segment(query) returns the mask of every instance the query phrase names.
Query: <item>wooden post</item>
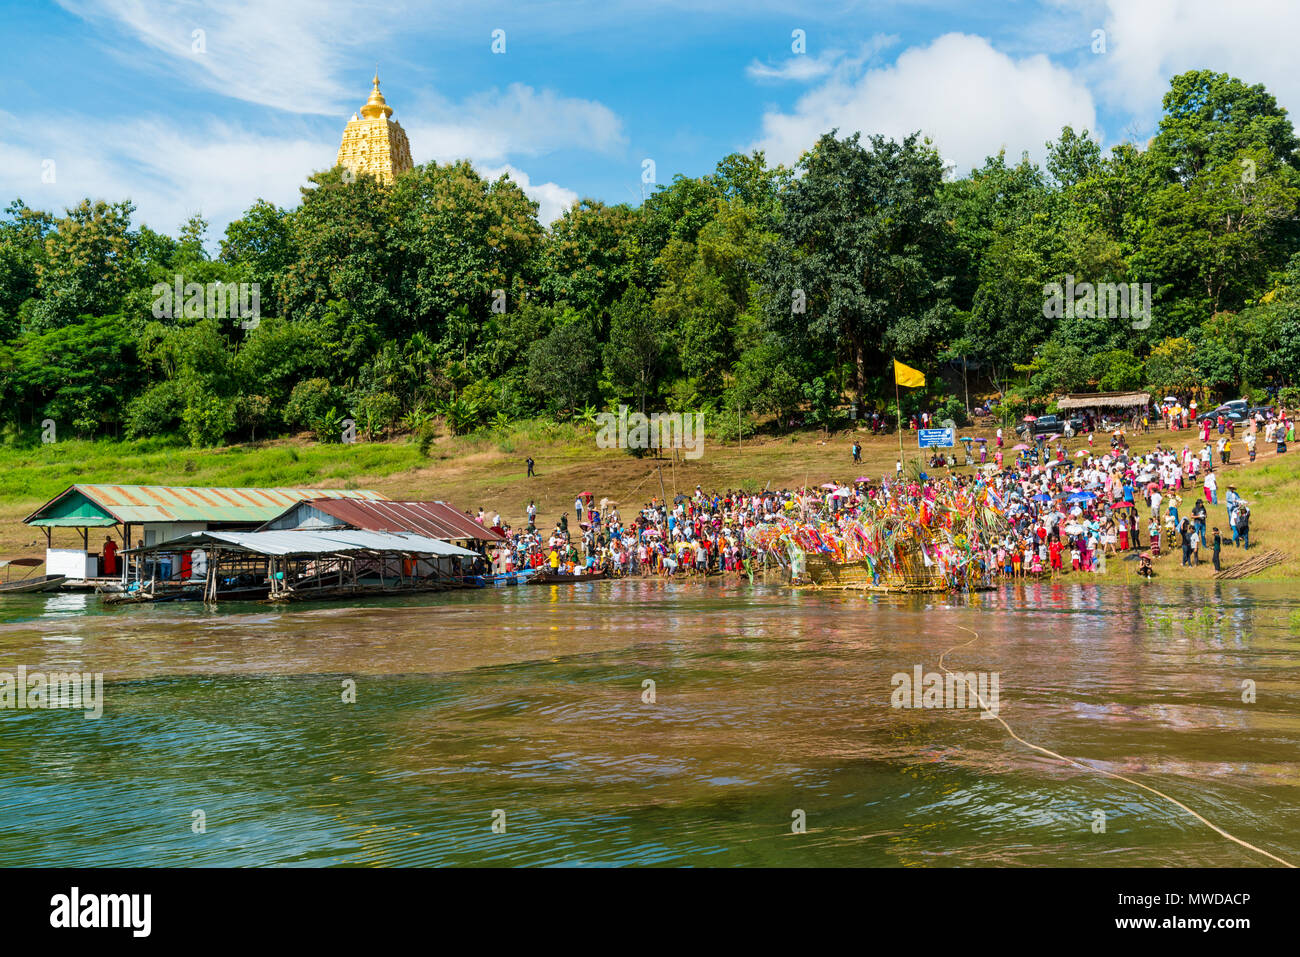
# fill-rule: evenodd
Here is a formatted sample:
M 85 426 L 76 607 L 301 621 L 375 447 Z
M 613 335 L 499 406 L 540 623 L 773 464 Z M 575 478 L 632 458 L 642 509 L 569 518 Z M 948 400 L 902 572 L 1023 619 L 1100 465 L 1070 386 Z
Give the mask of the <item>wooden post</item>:
M 207 565 L 207 573 L 205 585 L 205 601 L 210 603 L 215 601 L 216 593 L 217 567 L 220 559 L 219 553 L 214 550 Z

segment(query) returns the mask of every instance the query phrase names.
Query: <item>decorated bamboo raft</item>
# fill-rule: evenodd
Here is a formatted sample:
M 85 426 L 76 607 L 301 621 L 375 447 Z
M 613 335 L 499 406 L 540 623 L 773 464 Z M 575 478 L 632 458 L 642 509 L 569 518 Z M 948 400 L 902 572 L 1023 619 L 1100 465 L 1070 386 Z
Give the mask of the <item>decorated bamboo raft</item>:
M 926 497 L 871 499 L 852 512 L 802 521 L 783 518 L 749 528 L 746 541 L 789 571 L 791 585 L 799 586 L 909 593 L 987 590 L 992 587 L 992 569 L 988 568 L 987 549 L 1009 526 L 996 496 L 986 489 L 948 489 Z

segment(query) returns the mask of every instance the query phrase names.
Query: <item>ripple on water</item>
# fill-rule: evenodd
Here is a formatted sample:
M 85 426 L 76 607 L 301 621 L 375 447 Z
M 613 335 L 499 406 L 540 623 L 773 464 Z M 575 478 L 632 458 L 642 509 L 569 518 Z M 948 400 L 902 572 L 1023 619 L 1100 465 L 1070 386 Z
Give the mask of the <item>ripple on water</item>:
M 1111 866 L 1254 865 L 1263 862 L 1148 792 L 1025 749 L 975 711 L 892 708 L 893 675 L 939 667 L 999 673 L 1002 717 L 1027 740 L 1167 792 L 1239 836 L 1291 859 L 1299 858 L 1300 675 L 1288 623 L 1296 602 L 1283 586 L 1119 587 L 1031 585 L 967 599 L 905 599 L 787 592 L 781 588 L 627 582 L 579 589 L 512 589 L 269 611 L 261 606 L 100 609 L 45 600 L 0 608 L 0 653 L 7 664 L 104 672 L 106 712 L 97 722 L 67 711 L 0 711 L 0 864 L 347 865 L 648 865 Z M 1204 607 L 1214 614 L 1209 625 L 1186 626 Z M 1245 679 L 1267 694 L 1242 702 Z M 344 680 L 356 681 L 356 703 L 343 701 Z M 799 812 L 807 833 L 791 833 Z

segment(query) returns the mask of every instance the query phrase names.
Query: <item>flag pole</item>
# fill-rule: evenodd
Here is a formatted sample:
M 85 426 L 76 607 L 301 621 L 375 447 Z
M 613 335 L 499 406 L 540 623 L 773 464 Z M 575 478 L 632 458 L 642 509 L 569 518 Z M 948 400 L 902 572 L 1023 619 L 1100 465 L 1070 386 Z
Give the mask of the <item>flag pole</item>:
M 900 465 L 903 464 L 903 443 L 901 423 L 901 401 L 899 397 L 899 390 L 897 368 L 895 364 L 894 368 L 896 391 L 896 410 L 898 425 L 899 444 L 900 448 L 899 459 Z M 896 475 L 897 478 L 901 477 Z

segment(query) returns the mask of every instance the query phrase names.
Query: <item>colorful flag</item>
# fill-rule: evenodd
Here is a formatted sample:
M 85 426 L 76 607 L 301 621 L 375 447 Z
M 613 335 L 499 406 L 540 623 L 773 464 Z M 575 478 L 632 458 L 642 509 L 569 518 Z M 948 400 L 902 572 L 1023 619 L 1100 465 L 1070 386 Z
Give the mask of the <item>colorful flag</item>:
M 894 360 L 894 370 L 897 385 L 904 387 L 924 387 L 925 383 L 925 375 L 919 371 Z

